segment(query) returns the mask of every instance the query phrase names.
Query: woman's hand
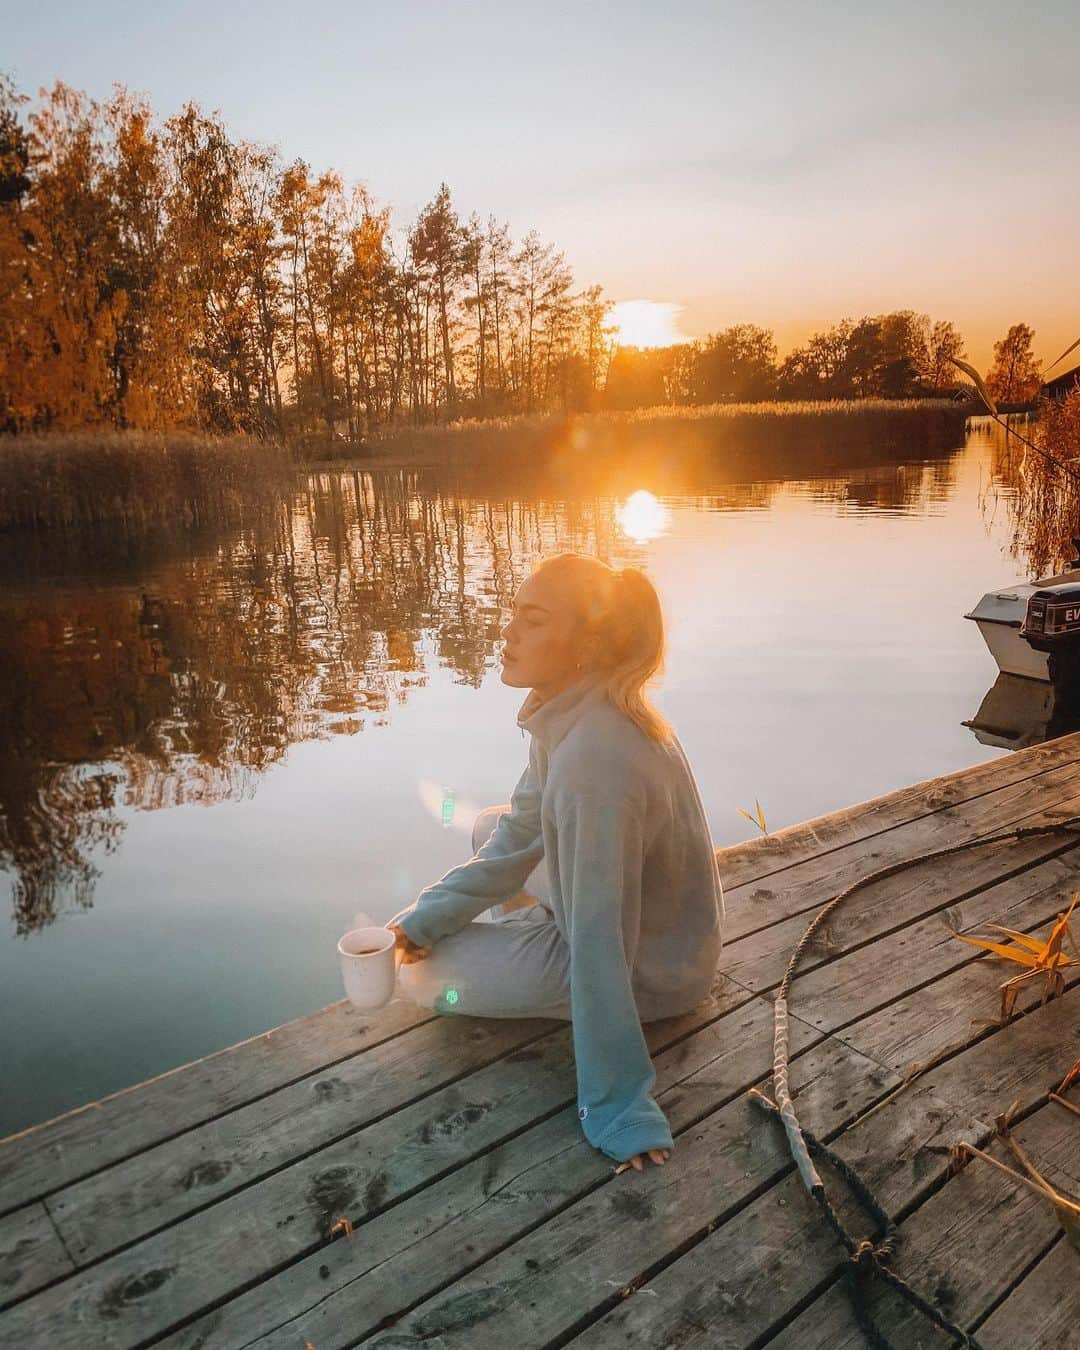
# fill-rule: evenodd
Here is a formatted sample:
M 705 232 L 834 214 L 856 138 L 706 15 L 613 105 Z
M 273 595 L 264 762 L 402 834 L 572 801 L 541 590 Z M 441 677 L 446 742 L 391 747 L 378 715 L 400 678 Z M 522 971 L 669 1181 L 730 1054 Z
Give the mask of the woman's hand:
M 618 1174 L 627 1168 L 632 1166 L 639 1171 L 643 1170 L 644 1160 L 647 1155 L 656 1165 L 663 1165 L 667 1157 L 670 1156 L 671 1150 L 667 1149 L 650 1149 L 647 1154 L 643 1153 L 635 1155 L 629 1159 L 619 1164 L 613 1169 L 614 1173 Z
M 398 924 L 388 925 L 388 930 L 395 935 L 395 957 L 399 964 L 409 964 L 427 958 L 432 948 L 417 945 Z

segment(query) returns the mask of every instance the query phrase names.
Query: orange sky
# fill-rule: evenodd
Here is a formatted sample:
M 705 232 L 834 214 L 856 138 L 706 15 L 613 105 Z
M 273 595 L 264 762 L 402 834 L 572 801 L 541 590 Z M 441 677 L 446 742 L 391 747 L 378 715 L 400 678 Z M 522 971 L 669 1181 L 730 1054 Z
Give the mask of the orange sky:
M 367 0 L 322 0 L 310 15 L 281 0 L 263 0 L 258 7 L 103 0 L 92 8 L 41 0 L 7 18 L 4 67 L 30 92 L 58 77 L 101 98 L 116 81 L 147 93 L 158 112 L 169 115 L 188 98 L 220 110 L 231 131 L 363 182 L 406 224 L 446 179 L 460 210 L 507 220 L 517 237 L 533 227 L 564 250 L 581 285 L 598 281 L 614 301 L 642 298 L 679 305 L 682 331 L 692 337 L 742 321 L 773 327 L 782 354 L 818 328 L 848 317 L 905 307 L 955 321 L 967 339 L 969 357 L 985 368 L 993 340 L 1019 320 L 1035 327 L 1037 353 L 1047 364 L 1080 333 L 1080 271 L 1074 258 L 1080 184 L 1072 154 L 1080 124 L 1080 7 L 1072 0 L 951 0 L 950 4 L 877 0 L 772 0 L 756 7 L 724 0 L 598 0 L 585 6 L 560 0 L 413 0 L 393 7 Z

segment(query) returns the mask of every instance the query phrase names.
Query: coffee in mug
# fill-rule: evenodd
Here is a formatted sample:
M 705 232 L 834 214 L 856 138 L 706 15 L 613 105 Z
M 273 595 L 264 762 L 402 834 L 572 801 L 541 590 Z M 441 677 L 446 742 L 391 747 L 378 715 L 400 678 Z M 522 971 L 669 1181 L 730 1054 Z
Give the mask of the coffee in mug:
M 388 1003 L 393 996 L 396 982 L 395 935 L 385 927 L 369 926 L 350 930 L 339 940 L 337 949 L 346 995 L 355 1006 L 368 1010 L 379 1008 Z

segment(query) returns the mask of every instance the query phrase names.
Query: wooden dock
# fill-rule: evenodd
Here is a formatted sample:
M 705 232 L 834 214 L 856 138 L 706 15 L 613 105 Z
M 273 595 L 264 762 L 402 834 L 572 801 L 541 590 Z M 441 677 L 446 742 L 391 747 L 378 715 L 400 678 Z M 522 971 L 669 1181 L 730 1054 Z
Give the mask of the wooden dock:
M 342 1002 L 0 1142 L 0 1344 L 71 1350 L 151 1346 L 338 1350 L 360 1344 L 398 1350 L 765 1346 L 836 1350 L 864 1346 L 842 1280 L 843 1252 L 793 1171 L 781 1129 L 746 1097 L 751 1085 L 769 1086 L 772 992 L 807 921 L 828 899 L 868 872 L 946 845 L 1080 814 L 1080 732 L 720 851 L 729 940 L 712 995 L 690 1014 L 645 1027 L 676 1146 L 667 1164 L 621 1174 L 580 1135 L 569 1024 L 425 1015 L 400 1003 L 367 1015 Z M 1017 971 L 951 936 L 991 921 L 1044 936 L 1080 884 L 1080 833 L 994 843 L 901 871 L 856 894 L 828 924 L 792 989 L 792 1084 L 803 1123 L 861 1171 L 902 1231 L 894 1268 L 988 1348 L 1080 1347 L 1080 1258 L 1050 1204 L 978 1159 L 951 1173 L 949 1148 L 963 1139 L 1006 1158 L 993 1119 L 1016 1101 L 1015 1136 L 1051 1182 L 1080 1195 L 1080 1118 L 1049 1095 L 1080 1054 L 1080 967 L 1063 996 L 1040 1008 L 1034 988 L 1020 997 L 1026 1013 L 995 1027 L 1001 981 Z M 944 1346 L 950 1342 L 891 1292 L 873 1298 L 879 1326 L 894 1347 Z M 870 1223 L 844 1204 L 845 1222 L 861 1236 Z

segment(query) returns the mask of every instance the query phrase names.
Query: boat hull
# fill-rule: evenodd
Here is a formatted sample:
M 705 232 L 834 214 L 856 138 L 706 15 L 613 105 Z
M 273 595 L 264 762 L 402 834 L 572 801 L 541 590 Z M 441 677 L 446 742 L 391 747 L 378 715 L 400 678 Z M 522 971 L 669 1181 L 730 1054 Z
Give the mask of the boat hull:
M 990 651 L 1002 672 L 1049 683 L 1048 654 L 1034 649 L 1019 635 L 1019 626 L 999 621 L 976 619 L 976 623 Z

